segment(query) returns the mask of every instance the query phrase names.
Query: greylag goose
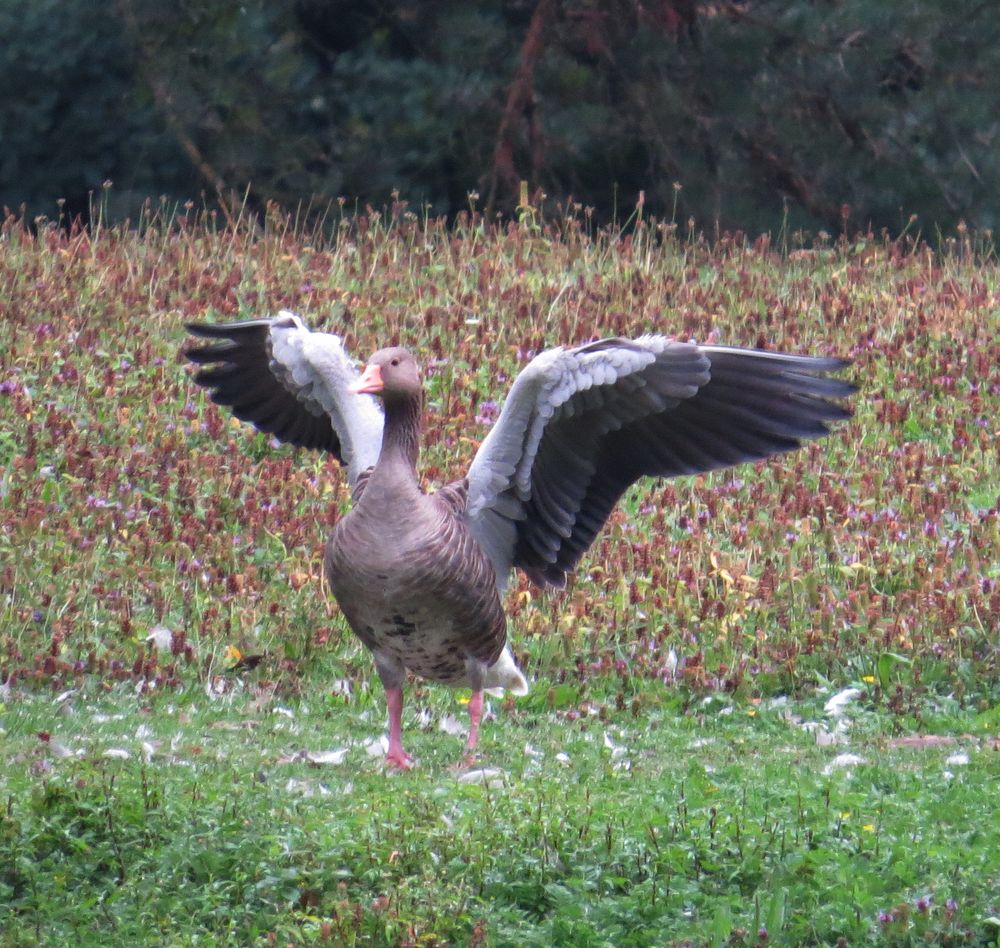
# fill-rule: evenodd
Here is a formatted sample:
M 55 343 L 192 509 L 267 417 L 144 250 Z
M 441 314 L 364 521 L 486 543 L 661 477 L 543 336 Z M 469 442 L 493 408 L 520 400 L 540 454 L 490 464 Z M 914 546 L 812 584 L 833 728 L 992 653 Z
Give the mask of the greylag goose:
M 402 347 L 376 351 L 360 376 L 337 335 L 310 331 L 298 316 L 283 310 L 276 317 L 221 325 L 189 324 L 189 332 L 215 341 L 186 353 L 201 369 L 193 380 L 211 391 L 211 400 L 284 443 L 331 452 L 346 468 L 355 506 L 336 525 L 325 551 L 328 584 L 351 628 L 372 654 L 386 694 L 389 717 L 388 764 L 401 768 L 412 766 L 400 736 L 406 670 L 432 680 L 471 688 L 467 755 L 476 749 L 484 690 L 501 688 L 523 695 L 528 685 L 509 648 L 501 596 L 515 567 L 538 585 L 562 586 L 628 486 L 644 475 L 666 477 L 703 472 L 796 449 L 802 441 L 828 434 L 828 424 L 851 416 L 838 401 L 855 391 L 851 384 L 829 376 L 847 366 L 845 361 L 676 341 L 660 335 L 605 339 L 570 348 L 554 347 L 534 357 L 517 377 L 495 423 L 473 458 L 467 477 L 427 495 L 416 476 L 423 400 L 416 360 Z

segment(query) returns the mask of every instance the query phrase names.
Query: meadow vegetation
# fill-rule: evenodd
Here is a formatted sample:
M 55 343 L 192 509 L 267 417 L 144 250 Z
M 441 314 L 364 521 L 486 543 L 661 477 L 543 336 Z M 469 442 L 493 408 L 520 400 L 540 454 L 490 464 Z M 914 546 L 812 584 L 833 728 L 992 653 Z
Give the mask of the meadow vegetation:
M 933 252 L 918 240 L 714 241 L 635 214 L 627 227 L 591 232 L 584 213 L 544 220 L 525 206 L 518 221 L 500 226 L 471 213 L 447 225 L 394 205 L 313 228 L 279 213 L 225 227 L 209 214 L 152 207 L 137 227 L 77 227 L 7 218 L 0 233 L 0 592 L 0 944 L 536 944 L 540 945 L 995 944 L 1000 933 L 1000 475 L 1000 271 L 989 243 L 962 231 Z M 428 392 L 422 470 L 430 487 L 462 474 L 519 367 L 548 345 L 648 332 L 852 358 L 856 416 L 827 439 L 768 463 L 632 489 L 565 591 L 541 593 L 522 580 L 508 594 L 511 640 L 534 686 L 527 698 L 492 701 L 479 770 L 456 772 L 466 695 L 411 681 L 406 712 L 414 772 L 385 774 L 380 761 L 385 704 L 369 658 L 321 589 L 321 542 L 350 499 L 335 461 L 281 447 L 228 417 L 189 382 L 184 321 L 246 318 L 282 308 L 341 335 L 358 358 L 388 343 L 405 343 L 424 365 Z

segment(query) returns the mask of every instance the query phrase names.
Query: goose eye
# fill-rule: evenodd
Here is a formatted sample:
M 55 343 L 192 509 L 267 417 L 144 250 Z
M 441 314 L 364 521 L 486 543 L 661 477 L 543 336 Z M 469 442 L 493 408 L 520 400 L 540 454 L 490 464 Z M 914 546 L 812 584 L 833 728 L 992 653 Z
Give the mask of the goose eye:
M 397 358 L 393 358 L 390 364 L 393 366 L 398 366 L 400 360 Z

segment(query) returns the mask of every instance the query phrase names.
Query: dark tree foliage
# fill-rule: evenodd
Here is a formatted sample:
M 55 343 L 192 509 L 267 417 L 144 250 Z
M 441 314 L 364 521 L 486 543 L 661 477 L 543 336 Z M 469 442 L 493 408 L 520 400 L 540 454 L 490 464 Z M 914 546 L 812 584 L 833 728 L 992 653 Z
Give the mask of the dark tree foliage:
M 0 200 L 0 204 L 17 211 L 24 204 L 30 213 L 55 213 L 57 198 L 66 200 L 65 214 L 87 214 L 89 193 L 111 179 L 116 183 L 117 198 L 127 203 L 130 191 L 145 195 L 190 181 L 190 168 L 154 108 L 118 19 L 108 14 L 108 4 L 93 1 L 33 0 L 29 3 L 0 0 Z
M 88 0 L 0 0 L 0 88 L 0 202 L 51 214 L 59 197 L 74 211 L 86 211 L 88 194 L 113 179 L 112 212 L 133 213 L 146 195 L 262 206 L 268 201 L 324 207 L 335 197 L 381 206 L 395 189 L 415 207 L 429 203 L 432 213 L 455 213 L 478 192 L 478 205 L 511 212 L 522 180 L 552 201 L 593 207 L 598 219 L 627 215 L 643 190 L 649 211 L 707 228 L 849 230 L 871 226 L 899 232 L 915 212 L 923 229 L 997 225 L 1000 209 L 1000 18 L 991 2 L 916 0 L 748 0 L 739 3 L 690 0 L 382 0 L 377 4 L 332 0 L 189 0 L 182 4 L 121 0 L 113 7 Z

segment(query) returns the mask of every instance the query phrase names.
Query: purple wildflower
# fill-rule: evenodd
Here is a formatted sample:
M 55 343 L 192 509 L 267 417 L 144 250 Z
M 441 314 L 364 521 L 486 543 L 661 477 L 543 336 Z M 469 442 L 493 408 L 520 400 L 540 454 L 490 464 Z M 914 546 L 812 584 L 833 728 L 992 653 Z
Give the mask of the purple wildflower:
M 499 411 L 499 404 L 495 401 L 482 401 L 479 405 L 475 420 L 479 424 L 491 424 L 495 421 Z

